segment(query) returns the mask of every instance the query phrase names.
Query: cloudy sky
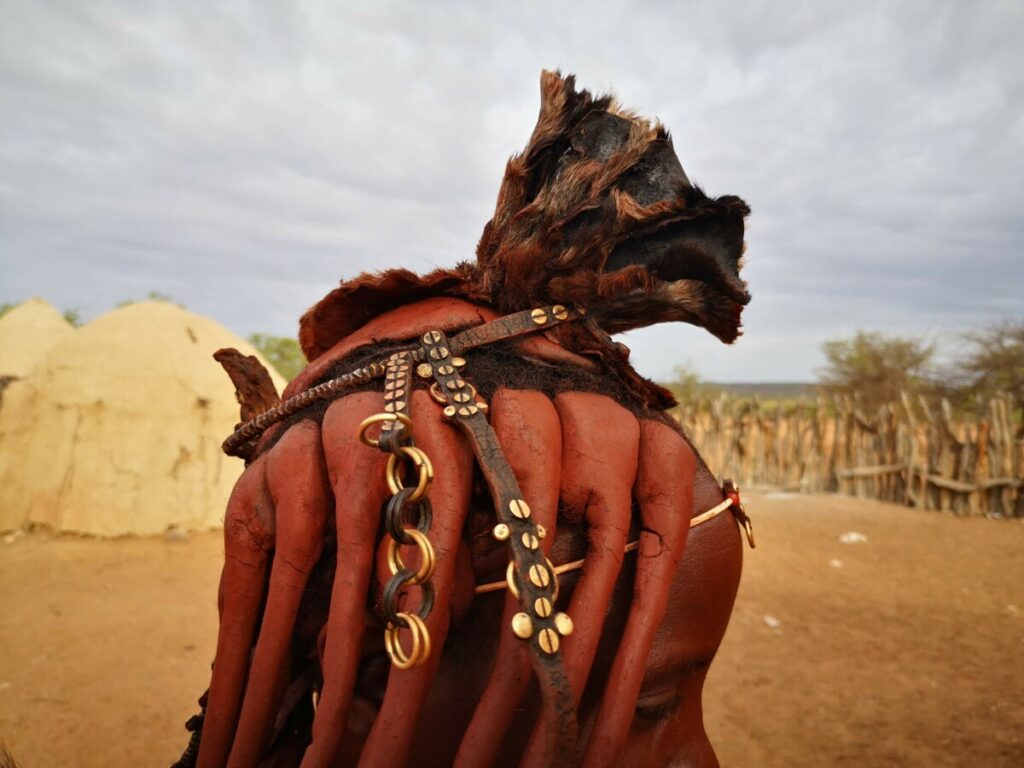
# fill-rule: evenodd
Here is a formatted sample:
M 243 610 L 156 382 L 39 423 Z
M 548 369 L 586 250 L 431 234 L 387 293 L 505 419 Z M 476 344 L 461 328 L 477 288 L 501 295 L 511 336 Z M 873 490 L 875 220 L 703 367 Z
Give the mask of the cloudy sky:
M 738 193 L 752 204 L 745 275 L 754 298 L 745 315 L 745 335 L 732 348 L 687 325 L 662 326 L 628 335 L 638 368 L 660 378 L 688 360 L 708 379 L 808 381 L 822 362 L 820 343 L 865 328 L 949 341 L 955 332 L 1024 312 L 1024 6 L 1018 2 L 760 3 L 636 2 L 603 8 L 599 4 L 515 3 L 493 12 L 465 3 L 22 2 L 0 0 L 0 303 L 38 296 L 92 318 L 124 300 L 159 291 L 237 331 L 294 335 L 299 314 L 340 280 L 364 270 L 402 266 L 421 271 L 469 258 L 492 206 L 506 157 L 523 146 L 537 116 L 539 71 L 548 67 L 576 73 L 582 86 L 615 92 L 626 105 L 666 122 L 687 173 L 713 194 Z

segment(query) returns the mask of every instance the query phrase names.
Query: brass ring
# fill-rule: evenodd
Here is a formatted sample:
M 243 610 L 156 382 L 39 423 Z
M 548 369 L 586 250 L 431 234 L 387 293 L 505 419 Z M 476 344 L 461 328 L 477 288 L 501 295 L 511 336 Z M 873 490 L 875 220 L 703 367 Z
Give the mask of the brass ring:
M 387 422 L 400 422 L 405 427 L 406 433 L 405 438 L 411 438 L 413 426 L 411 420 L 407 415 L 401 413 L 383 412 L 373 415 L 363 420 L 359 426 L 357 434 L 360 441 L 365 445 L 372 447 L 379 447 L 379 440 L 366 436 L 366 430 L 372 425 L 376 423 Z
M 508 589 L 517 600 L 520 598 L 520 591 L 516 582 L 515 565 L 514 561 L 510 559 L 506 573 L 506 581 Z
M 430 655 L 431 650 L 429 633 L 423 620 L 416 614 L 401 611 L 397 616 L 404 619 L 408 624 L 408 628 L 412 636 L 412 646 L 408 655 L 402 647 L 400 640 L 400 626 L 393 624 L 388 624 L 385 633 L 385 647 L 394 667 L 403 670 L 421 665 Z
M 386 469 L 386 477 L 388 486 L 392 494 L 396 494 L 403 488 L 402 479 L 398 474 L 398 456 L 402 455 L 409 458 L 418 471 L 418 481 L 412 494 L 408 497 L 408 501 L 416 502 L 424 497 L 433 479 L 434 473 L 433 468 L 428 456 L 419 448 L 412 446 L 402 446 L 397 453 L 393 453 L 389 456 Z
M 415 528 L 405 528 L 406 532 L 413 540 L 421 555 L 421 563 L 413 578 L 405 582 L 408 585 L 417 585 L 430 580 L 434 572 L 436 561 L 435 552 L 431 543 L 424 533 Z M 392 575 L 396 575 L 400 570 L 404 570 L 406 566 L 401 554 L 399 541 L 393 538 L 388 541 L 387 558 L 388 566 Z

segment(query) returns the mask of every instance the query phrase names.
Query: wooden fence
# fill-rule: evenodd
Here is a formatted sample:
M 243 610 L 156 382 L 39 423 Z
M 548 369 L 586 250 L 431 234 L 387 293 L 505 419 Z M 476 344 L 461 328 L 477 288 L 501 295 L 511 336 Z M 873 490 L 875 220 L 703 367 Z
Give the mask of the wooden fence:
M 682 405 L 679 418 L 715 475 L 732 477 L 740 484 L 807 492 L 833 491 L 959 514 L 1024 517 L 1024 420 L 1009 396 L 992 398 L 982 418 L 958 418 L 948 402 L 932 403 L 905 395 L 900 403 L 883 406 L 875 415 L 865 414 L 848 398 L 768 406 L 757 400 L 723 395 L 715 399 L 704 398 Z

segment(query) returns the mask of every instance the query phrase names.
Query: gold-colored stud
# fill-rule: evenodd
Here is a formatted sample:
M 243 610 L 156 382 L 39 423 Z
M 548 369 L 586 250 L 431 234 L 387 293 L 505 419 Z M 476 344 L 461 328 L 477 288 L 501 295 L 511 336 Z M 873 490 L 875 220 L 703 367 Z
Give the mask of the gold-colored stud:
M 441 347 L 435 347 L 430 350 L 430 355 L 431 359 L 435 360 L 439 360 L 447 358 L 449 356 L 449 352 L 447 348 Z
M 462 357 L 458 356 L 453 356 L 452 363 L 455 367 L 460 368 L 466 365 L 466 359 Z
M 543 588 L 549 585 L 551 577 L 550 571 L 546 567 L 537 564 L 530 566 L 529 573 L 529 577 L 532 584 L 538 588 Z
M 492 532 L 495 539 L 499 541 L 504 541 L 508 539 L 510 535 L 510 530 L 509 526 L 503 523 L 495 525 Z
M 478 407 L 480 411 L 486 414 L 489 410 L 489 406 L 486 402 L 482 401 L 477 404 L 477 408 Z
M 407 404 L 405 400 L 397 400 L 394 404 L 396 410 L 400 411 L 405 409 Z
M 422 338 L 422 342 L 426 344 L 429 344 L 433 342 L 430 332 L 426 332 Z
M 542 325 L 548 322 L 548 318 L 546 313 L 542 308 L 538 308 L 531 311 L 531 318 L 534 323 L 538 325 Z
M 453 366 L 445 364 L 438 367 L 438 372 L 443 375 L 449 375 L 453 374 L 455 370 Z
M 464 406 L 459 408 L 457 412 L 461 416 L 466 417 L 470 415 L 470 410 Z
M 575 312 L 581 316 L 585 316 L 587 313 L 587 309 L 579 305 L 574 305 Z
M 433 372 L 430 364 L 426 363 L 421 363 L 417 366 L 416 371 L 417 375 L 421 378 L 428 379 L 433 376 Z
M 453 397 L 454 400 L 459 403 L 465 403 L 469 402 L 472 396 L 469 392 L 457 392 Z
M 568 317 L 568 311 L 566 307 L 562 305 L 556 305 L 552 307 L 552 313 L 556 319 L 561 320 L 566 320 Z
M 405 396 L 405 390 L 403 387 L 399 387 L 391 393 L 394 398 L 400 398 Z
M 456 413 L 456 407 L 449 405 L 443 409 L 443 414 L 445 418 L 451 419 L 455 417 Z
M 530 509 L 525 500 L 519 499 L 512 499 L 509 503 L 509 511 L 517 518 L 525 519 L 530 517 Z
M 551 615 L 552 609 L 552 603 L 547 597 L 538 597 L 534 603 L 534 610 L 537 616 L 545 618 Z
M 529 639 L 533 633 L 533 622 L 531 617 L 525 612 L 519 612 L 514 615 L 511 621 L 512 631 L 519 639 Z
M 524 546 L 528 549 L 534 550 L 538 548 L 539 544 L 539 540 L 537 536 L 529 532 L 524 532 L 522 535 L 521 540 Z
M 436 343 L 441 341 L 443 335 L 437 330 L 432 330 L 430 334 L 432 341 Z
M 542 540 L 546 537 L 547 533 L 545 526 L 538 524 L 537 527 L 537 534 L 538 538 Z
M 538 635 L 538 644 L 543 651 L 548 654 L 553 654 L 557 652 L 559 648 L 559 640 L 558 635 L 553 629 L 547 628 L 543 628 Z
M 384 406 L 384 411 L 387 413 L 394 413 L 395 409 L 393 402 L 386 402 Z
M 571 635 L 574 629 L 574 625 L 569 615 L 563 612 L 560 612 L 554 615 L 554 623 L 557 630 L 560 635 L 565 636 Z

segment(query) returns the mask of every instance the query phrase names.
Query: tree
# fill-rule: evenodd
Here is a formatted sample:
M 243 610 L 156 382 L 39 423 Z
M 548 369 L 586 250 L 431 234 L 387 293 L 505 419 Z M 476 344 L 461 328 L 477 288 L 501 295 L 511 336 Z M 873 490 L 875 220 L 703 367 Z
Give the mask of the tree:
M 297 341 L 293 338 L 273 336 L 262 334 L 252 334 L 248 340 L 260 353 L 286 380 L 290 381 L 306 366 L 306 360 Z
M 898 402 L 902 391 L 920 392 L 930 387 L 928 372 L 935 348 L 916 337 L 887 336 L 881 333 L 858 331 L 853 338 L 828 341 L 822 347 L 828 363 L 819 372 L 819 386 L 826 394 L 851 395 L 870 413 L 883 404 Z
M 73 308 L 71 309 L 66 309 L 62 314 L 63 318 L 71 325 L 77 328 L 81 326 L 83 322 L 81 314 L 78 309 Z
M 968 350 L 958 364 L 962 385 L 969 397 L 977 403 L 999 393 L 1010 393 L 1018 404 L 1024 403 L 1024 320 L 1011 320 L 1007 319 L 990 325 L 978 331 L 964 334 L 963 338 L 968 343 Z
M 673 380 L 663 385 L 669 389 L 680 403 L 691 403 L 697 400 L 707 389 L 707 385 L 701 378 L 691 363 L 687 361 L 686 365 L 676 366 L 673 370 Z

